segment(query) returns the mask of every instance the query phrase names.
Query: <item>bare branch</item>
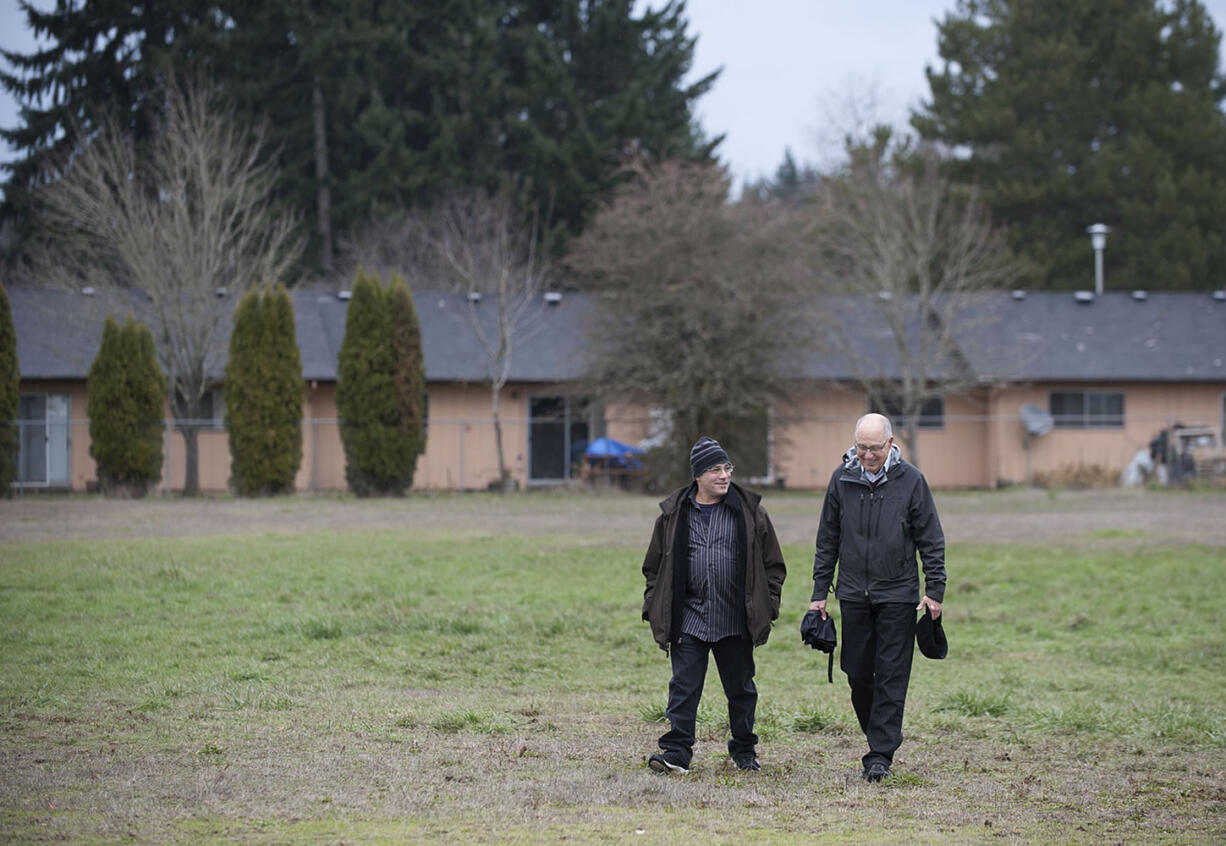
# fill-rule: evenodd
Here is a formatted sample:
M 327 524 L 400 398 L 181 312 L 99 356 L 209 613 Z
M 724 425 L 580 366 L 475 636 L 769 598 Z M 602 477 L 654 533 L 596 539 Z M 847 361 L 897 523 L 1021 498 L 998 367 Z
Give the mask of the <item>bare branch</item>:
M 821 283 L 826 293 L 848 295 L 841 305 L 828 309 L 826 350 L 846 360 L 876 408 L 897 404 L 902 414 L 902 433 L 913 461 L 917 460 L 916 425 L 924 402 L 929 398 L 966 392 L 978 385 L 964 349 L 975 321 L 993 320 L 985 294 L 1011 286 L 1020 271 L 975 191 L 953 185 L 941 175 L 940 163 L 931 149 L 887 160 L 888 133 L 878 133 L 875 143 L 851 149 L 851 161 L 843 173 L 824 182 L 814 213 L 814 239 L 822 264 Z
M 234 123 L 232 113 L 219 107 L 202 84 L 184 91 L 171 80 L 164 89 L 162 114 L 148 159 L 136 159 L 132 142 L 112 122 L 92 138 L 82 138 L 62 170 L 62 177 L 39 191 L 44 229 L 33 260 L 41 279 L 67 285 L 133 286 L 148 294 L 158 324 L 155 328 L 161 362 L 183 402 L 171 404 L 177 419 L 196 419 L 209 386 L 209 369 L 224 353 L 224 331 L 238 297 L 259 282 L 283 280 L 302 248 L 293 234 L 295 220 L 271 214 L 273 163 L 264 156 L 261 136 L 251 137 Z M 194 429 L 183 427 L 189 444 L 187 492 L 194 493 Z

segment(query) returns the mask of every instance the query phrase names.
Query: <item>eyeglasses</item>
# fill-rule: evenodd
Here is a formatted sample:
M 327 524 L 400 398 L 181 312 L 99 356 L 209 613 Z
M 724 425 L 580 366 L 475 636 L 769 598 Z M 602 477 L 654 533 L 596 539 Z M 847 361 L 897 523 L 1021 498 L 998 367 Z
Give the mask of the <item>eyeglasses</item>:
M 878 453 L 882 451 L 886 448 L 888 442 L 874 445 L 855 444 L 855 448 L 857 452 L 866 453 Z
M 715 465 L 703 472 L 703 475 L 710 474 L 717 474 L 725 472 L 729 475 L 732 475 L 734 471 L 734 466 L 730 463 L 725 463 L 727 464 Z

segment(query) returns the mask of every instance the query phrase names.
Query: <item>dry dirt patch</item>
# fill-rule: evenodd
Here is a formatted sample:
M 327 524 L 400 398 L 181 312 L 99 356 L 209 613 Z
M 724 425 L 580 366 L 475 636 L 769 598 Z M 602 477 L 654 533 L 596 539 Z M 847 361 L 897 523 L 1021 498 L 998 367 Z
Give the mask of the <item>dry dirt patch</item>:
M 656 497 L 555 491 L 499 496 L 484 494 L 418 495 L 396 500 L 359 500 L 337 496 L 301 496 L 262 500 L 159 497 L 137 500 L 108 500 L 101 497 L 34 495 L 0 501 L 0 542 L 366 530 L 386 529 L 483 534 L 551 534 L 584 536 L 598 543 L 646 544 L 656 511 Z M 1029 543 L 1100 542 L 1196 543 L 1226 547 L 1226 495 L 1217 491 L 1076 491 L 1012 490 L 1008 491 L 937 493 L 938 506 L 948 541 Z M 783 543 L 812 543 L 822 499 L 819 493 L 768 492 L 764 500 Z

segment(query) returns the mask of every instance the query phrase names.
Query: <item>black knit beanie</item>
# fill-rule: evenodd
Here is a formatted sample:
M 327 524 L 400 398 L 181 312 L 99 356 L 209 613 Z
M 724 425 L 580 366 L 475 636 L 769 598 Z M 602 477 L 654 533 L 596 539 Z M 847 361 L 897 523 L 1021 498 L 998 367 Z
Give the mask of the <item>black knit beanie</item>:
M 707 436 L 702 436 L 694 443 L 690 453 L 690 461 L 693 478 L 696 478 L 713 466 L 724 463 L 729 463 L 729 459 L 726 453 L 717 441 Z

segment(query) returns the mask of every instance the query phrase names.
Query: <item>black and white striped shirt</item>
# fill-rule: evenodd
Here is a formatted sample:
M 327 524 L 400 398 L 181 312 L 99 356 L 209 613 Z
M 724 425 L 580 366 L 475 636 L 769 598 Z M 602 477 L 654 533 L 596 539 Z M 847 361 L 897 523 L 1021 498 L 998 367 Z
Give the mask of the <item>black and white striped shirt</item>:
M 681 632 L 703 641 L 714 642 L 727 637 L 747 635 L 744 593 L 744 564 L 739 559 L 736 525 L 737 513 L 723 501 L 707 508 L 699 506 L 691 494 L 688 512 L 689 544 L 688 580 L 681 614 Z

